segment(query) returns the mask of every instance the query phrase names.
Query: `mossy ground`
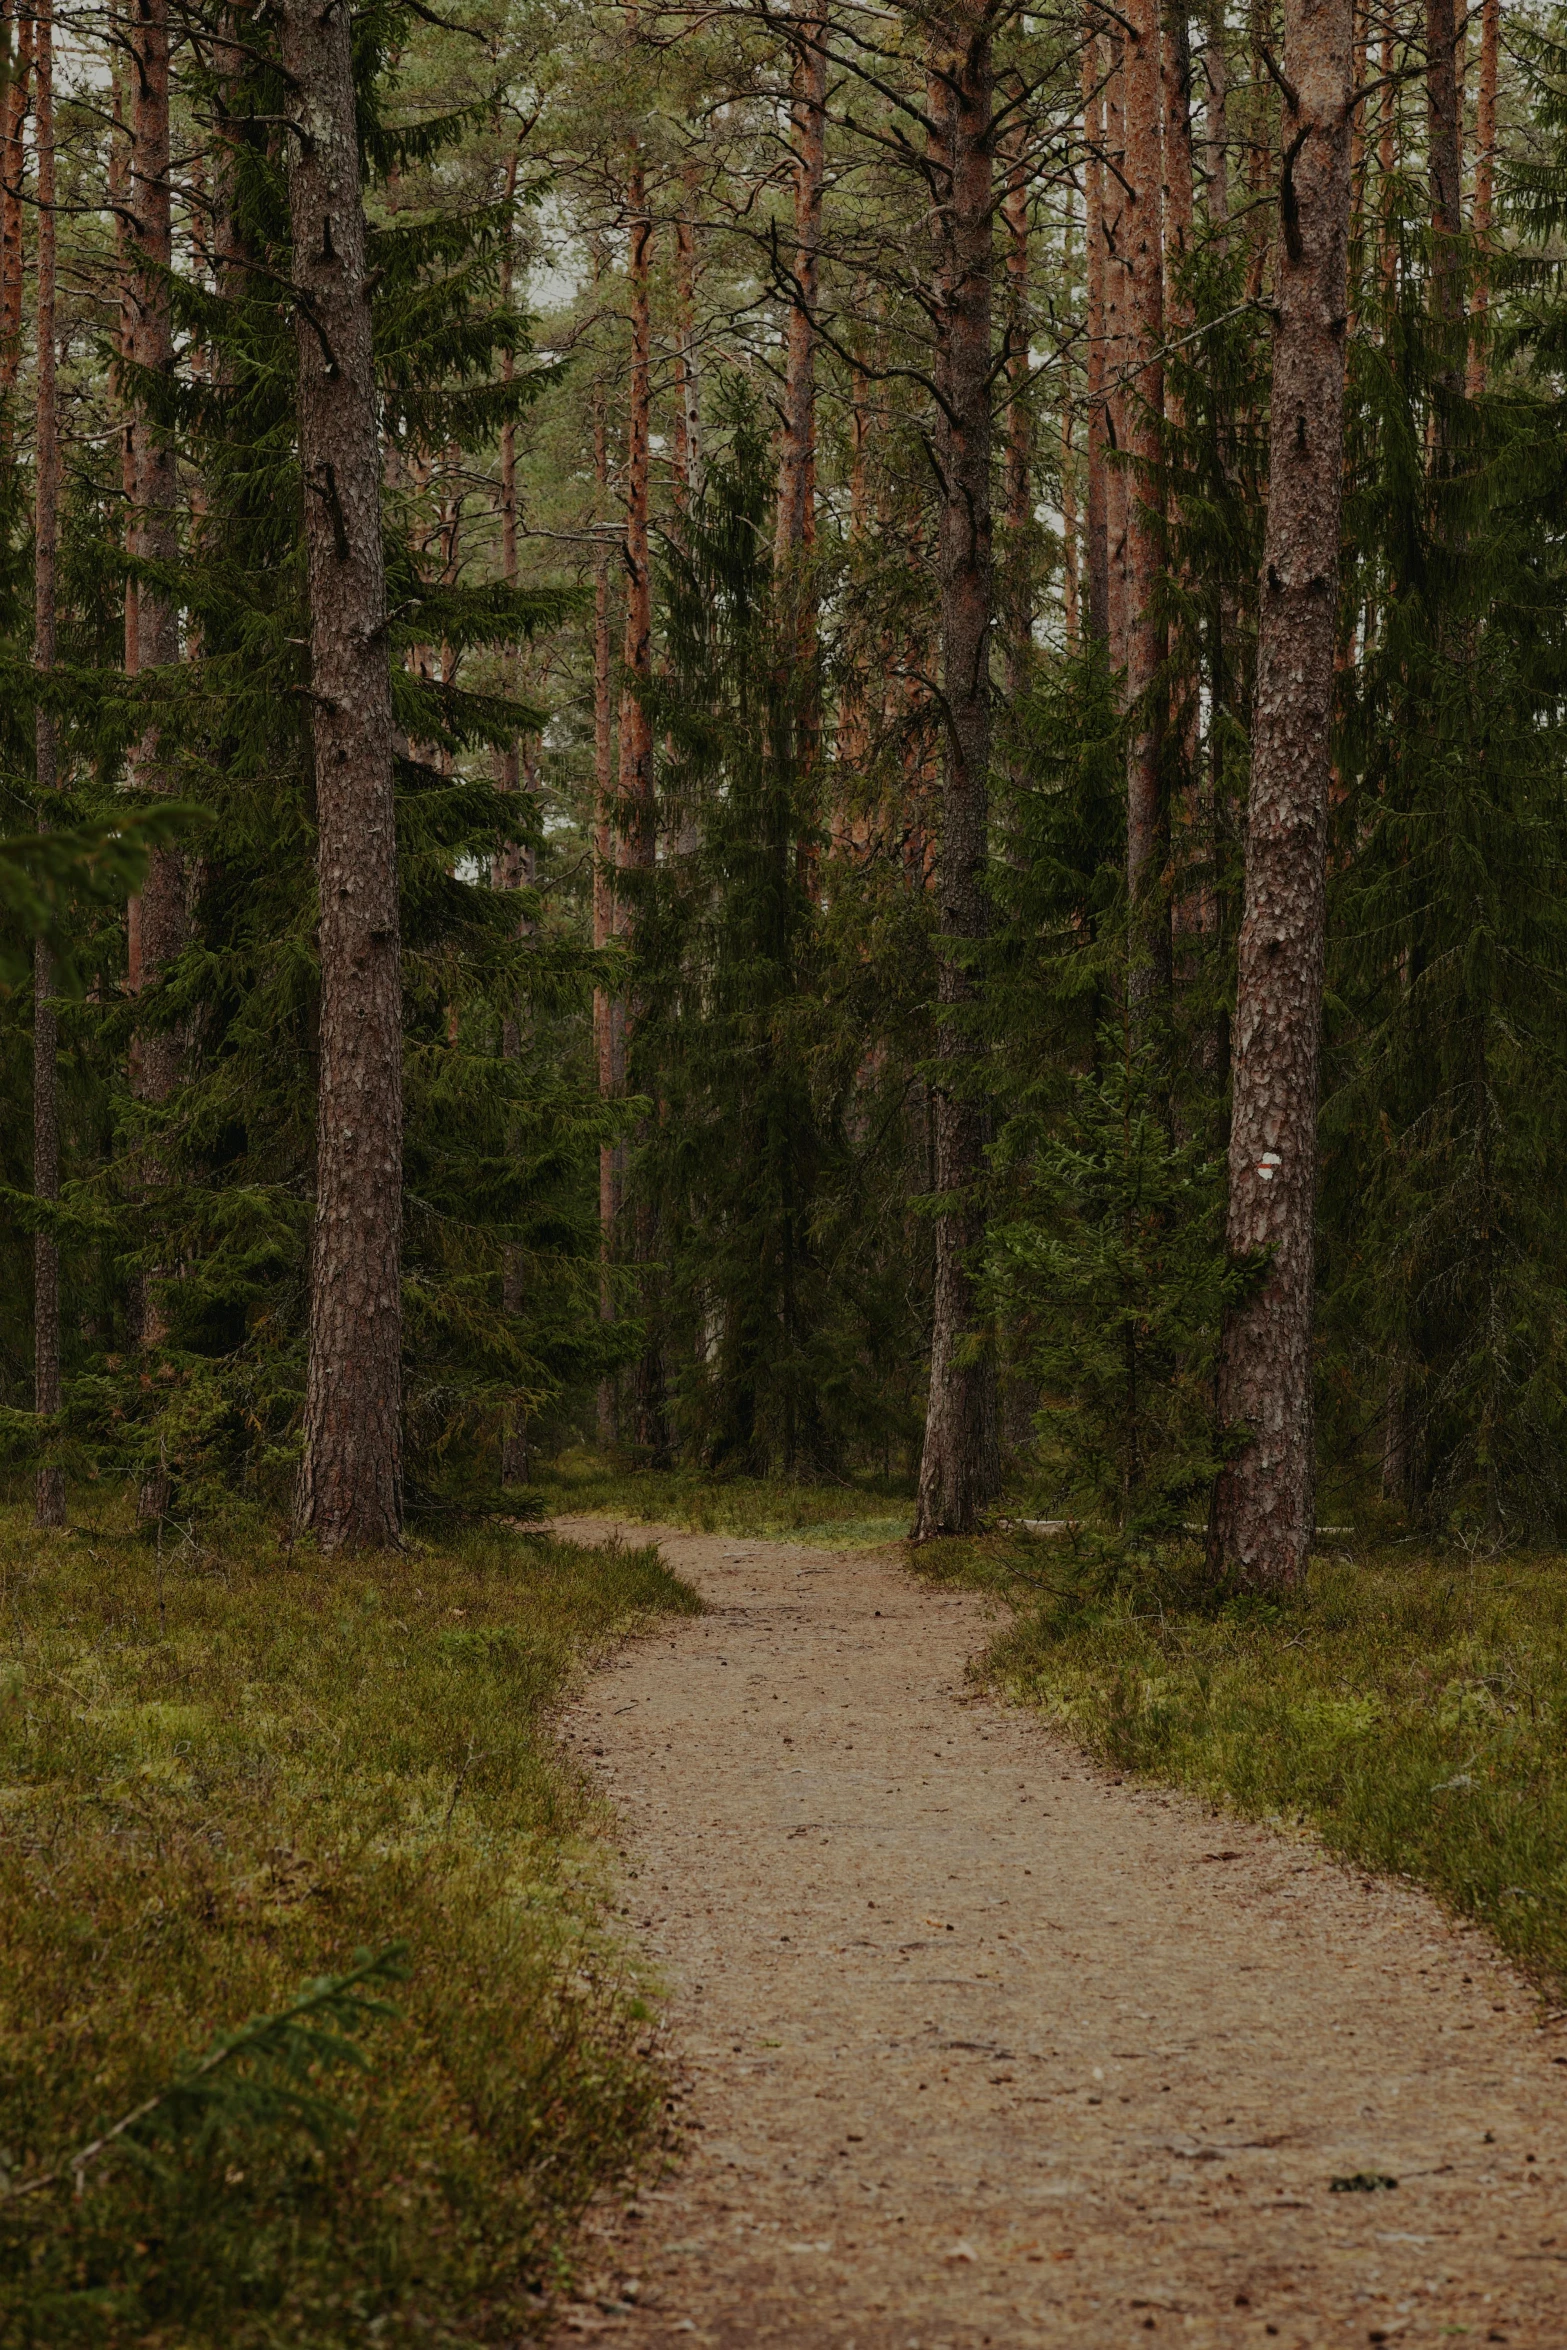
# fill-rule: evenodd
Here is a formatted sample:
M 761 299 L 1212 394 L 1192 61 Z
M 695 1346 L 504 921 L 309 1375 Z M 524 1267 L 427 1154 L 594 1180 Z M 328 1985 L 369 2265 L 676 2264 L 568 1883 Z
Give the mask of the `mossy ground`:
M 533 1494 L 548 1514 L 618 1515 L 634 1522 L 671 1524 L 687 1530 L 780 1538 L 844 1548 L 874 1547 L 906 1538 L 913 1517 L 913 1491 L 907 1481 L 862 1475 L 833 1482 L 811 1483 L 721 1476 L 696 1470 L 668 1471 L 627 1470 L 592 1452 L 569 1452 L 544 1472 Z
M 586 2197 L 633 2166 L 657 2137 L 664 2088 L 651 2052 L 647 1988 L 607 1927 L 588 1796 L 559 1761 L 549 1717 L 582 1654 L 652 1614 L 699 1604 L 648 1548 L 588 1549 L 494 1526 L 389 1556 L 330 1563 L 269 1536 L 151 1546 L 121 1526 L 40 1538 L 17 1508 L 0 1513 L 0 2161 L 15 2183 L 50 2167 L 165 2081 L 216 2034 L 284 2004 L 305 1979 L 349 1967 L 356 1951 L 406 1944 L 408 1978 L 363 2046 L 368 2067 L 332 2078 L 344 2117 L 321 2146 L 288 2122 L 217 2132 L 93 2168 L 88 2189 L 0 2202 L 0 2343 L 290 2346 L 514 2342 L 532 2324 Z
M 1547 1989 L 1567 1991 L 1567 1561 L 1537 1554 L 1491 1557 L 1400 1542 L 1359 1552 L 1325 1551 L 1314 1558 L 1305 1592 L 1282 1602 L 1209 1602 L 1195 1546 L 1127 1562 L 1085 1540 L 1003 1538 L 927 1546 L 914 1556 L 918 1573 L 989 1589 L 1009 1601 L 1008 1620 L 975 1670 L 1016 1701 L 1036 1706 L 1105 1763 L 1183 1787 L 1247 1816 L 1309 1827 L 1347 1861 L 1416 1879 L 1486 1928 Z

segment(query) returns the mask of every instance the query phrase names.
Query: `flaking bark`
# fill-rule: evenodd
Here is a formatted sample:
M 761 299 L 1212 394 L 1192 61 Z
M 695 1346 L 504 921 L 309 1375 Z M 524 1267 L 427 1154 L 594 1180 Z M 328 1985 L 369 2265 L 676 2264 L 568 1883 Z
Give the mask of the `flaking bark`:
M 381 469 L 348 8 L 311 0 L 284 0 L 283 51 L 302 134 L 291 143 L 289 181 L 298 369 L 298 433 L 307 561 L 321 985 L 316 1197 L 304 1451 L 297 1515 L 327 1549 L 383 1546 L 398 1538 L 402 1516 L 400 1254 L 402 1146 L 401 996 L 391 697 L 380 497 Z
M 992 399 L 992 13 L 984 5 L 946 9 L 932 23 L 932 87 L 942 93 L 930 167 L 937 218 L 936 320 L 937 464 L 943 487 L 938 568 L 945 741 L 938 889 L 939 1021 L 935 1094 L 936 1275 L 929 1393 L 914 1531 L 915 1539 L 971 1531 L 999 1486 L 996 1366 L 977 1296 L 976 1261 L 984 1235 L 983 1181 L 990 1120 L 980 1087 L 982 1045 L 971 1028 L 979 983 L 967 960 L 989 929 L 986 880 L 990 735 L 989 652 L 993 596 L 991 481 Z
M 1312 1369 L 1316 1139 L 1324 954 L 1325 878 L 1341 497 L 1350 157 L 1351 0 L 1287 0 L 1284 71 L 1298 98 L 1284 110 L 1267 521 L 1261 590 L 1243 921 L 1239 949 L 1227 1242 L 1232 1262 L 1268 1253 L 1268 1273 L 1249 1301 L 1228 1315 L 1222 1338 L 1218 1396 L 1221 1419 L 1247 1441 L 1217 1482 L 1210 1534 L 1210 1564 L 1226 1577 L 1253 1586 L 1293 1585 L 1303 1576 L 1312 1533 L 1314 1488 Z

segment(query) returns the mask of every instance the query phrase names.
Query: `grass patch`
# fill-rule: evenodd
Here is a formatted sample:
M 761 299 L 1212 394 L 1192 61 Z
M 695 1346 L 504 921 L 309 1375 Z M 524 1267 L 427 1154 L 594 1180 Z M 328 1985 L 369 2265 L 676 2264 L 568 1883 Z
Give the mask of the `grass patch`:
M 783 1480 L 725 1478 L 693 1470 L 627 1472 L 597 1454 L 573 1451 L 552 1464 L 532 1490 L 546 1514 L 618 1515 L 640 1523 L 663 1523 L 694 1531 L 777 1538 L 841 1548 L 876 1547 L 905 1539 L 913 1519 L 913 1489 L 907 1482 L 863 1475 L 831 1484 L 805 1485 Z
M 1406 1549 L 1314 1559 L 1306 1594 L 1285 1604 L 1236 1601 L 1214 1610 L 1203 1603 L 1197 1552 L 1176 1550 L 1131 1568 L 1084 1544 L 1011 1539 L 934 1545 L 917 1555 L 917 1572 L 999 1592 L 1014 1610 L 980 1669 L 1015 1700 L 1037 1706 L 1107 1764 L 1185 1787 L 1248 1816 L 1310 1824 L 1331 1849 L 1359 1865 L 1412 1877 L 1485 1926 L 1506 1951 L 1552 1990 L 1567 1989 L 1567 1579 L 1559 1558 L 1418 1557 Z
M 513 2343 L 560 2271 L 571 2226 L 588 2196 L 642 2154 L 658 2124 L 663 2086 L 648 2053 L 649 2009 L 606 1926 L 587 1794 L 556 1759 L 548 1720 L 579 1656 L 650 1614 L 700 1604 L 649 1549 L 590 1549 L 494 1527 L 390 1557 L 331 1564 L 268 1544 L 185 1548 L 161 1561 L 144 1543 L 100 1533 L 41 1539 L 15 1510 L 0 1514 L 0 2167 L 23 2185 L 183 2073 L 188 2087 L 70 2186 L 0 2201 L 0 2344 L 275 2345 Z M 256 2015 L 277 2017 L 307 1984 L 398 1943 L 406 1953 L 359 1991 L 299 2013 L 192 2085 L 193 2062 Z

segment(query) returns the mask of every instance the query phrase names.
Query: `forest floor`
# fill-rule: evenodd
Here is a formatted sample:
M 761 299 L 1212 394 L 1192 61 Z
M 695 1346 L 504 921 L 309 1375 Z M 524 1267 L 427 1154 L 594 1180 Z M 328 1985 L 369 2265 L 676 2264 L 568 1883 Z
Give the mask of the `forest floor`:
M 1317 1845 L 1095 1765 L 1032 1710 L 998 1703 L 966 1671 L 996 1629 L 993 1600 L 911 1578 L 899 1554 L 738 1535 L 663 1533 L 663 1558 L 706 1598 L 706 1615 L 667 1621 L 608 1661 L 564 1719 L 570 1746 L 618 1810 L 626 1922 L 669 1984 L 668 2054 L 681 2088 L 684 2159 L 592 2213 L 576 2302 L 561 2307 L 555 2338 L 875 2350 L 1125 2344 L 1171 2335 L 1191 2345 L 1504 2343 L 1539 2350 L 1567 2344 L 1567 2078 L 1567 2031 L 1478 1929 L 1455 1922 L 1420 1890 L 1345 1868 Z M 596 1542 L 617 1531 L 612 1519 L 556 1519 L 560 1534 Z

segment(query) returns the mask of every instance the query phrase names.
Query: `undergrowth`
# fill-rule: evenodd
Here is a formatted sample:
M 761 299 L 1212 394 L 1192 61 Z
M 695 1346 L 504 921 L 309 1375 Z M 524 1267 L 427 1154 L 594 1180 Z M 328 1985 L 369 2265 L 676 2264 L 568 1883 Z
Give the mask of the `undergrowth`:
M 1314 1558 L 1307 1589 L 1297 1600 L 1210 1599 L 1196 1546 L 1165 1545 L 1141 1558 L 1093 1538 L 1024 1540 L 1014 1537 L 927 1546 L 914 1556 L 918 1573 L 993 1590 L 1011 1602 L 1010 1619 L 976 1669 L 1016 1701 L 1036 1706 L 1105 1763 L 1188 1788 L 1247 1816 L 1310 1825 L 1331 1849 L 1359 1865 L 1413 1877 L 1486 1926 L 1503 1948 L 1554 1991 L 1567 1989 L 1567 1587 L 1559 1557 L 1419 1553 L 1400 1547 Z
M 14 1510 L 0 1520 L 0 2337 L 7 2350 L 68 2343 L 314 2350 L 351 2343 L 511 2344 L 535 2317 L 584 2201 L 646 2151 L 662 2106 L 647 2003 L 605 1926 L 587 1793 L 559 1766 L 546 1719 L 580 1653 L 654 1611 L 695 1609 L 696 1597 L 646 1549 L 589 1549 L 497 1527 L 351 1564 L 261 1542 L 155 1551 L 113 1530 L 40 1538 Z M 79 2171 L 80 2151 L 150 2099 L 158 2103 Z
M 699 1470 L 625 1470 L 598 1454 L 569 1452 L 542 1472 L 532 1496 L 550 1514 L 614 1514 L 639 1523 L 667 1523 L 690 1531 L 778 1537 L 845 1548 L 876 1546 L 902 1540 L 909 1532 L 913 1511 L 912 1487 L 905 1481 L 859 1473 L 835 1483 L 811 1484 L 721 1476 Z

